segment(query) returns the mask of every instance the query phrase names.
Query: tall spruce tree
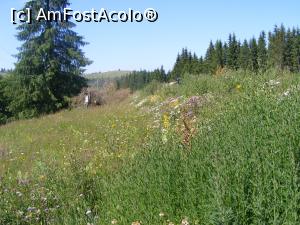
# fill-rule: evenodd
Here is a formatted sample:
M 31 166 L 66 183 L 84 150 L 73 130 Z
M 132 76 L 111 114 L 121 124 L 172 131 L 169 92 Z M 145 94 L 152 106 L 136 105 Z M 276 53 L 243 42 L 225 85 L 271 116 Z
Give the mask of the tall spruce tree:
M 217 40 L 219 41 L 216 41 L 215 46 L 215 51 L 216 63 L 218 68 L 223 68 L 225 63 L 224 62 L 225 60 L 224 59 L 223 44 L 221 40 Z
M 257 60 L 258 66 L 260 71 L 265 72 L 267 68 L 267 54 L 266 39 L 266 35 L 264 31 L 260 34 L 258 41 L 257 52 Z
M 228 60 L 227 58 L 228 52 L 228 46 L 226 42 L 224 42 L 223 49 L 223 54 L 224 66 L 225 68 L 228 64 Z
M 293 36 L 294 36 L 292 45 L 291 56 L 291 71 L 294 72 L 299 72 L 300 70 L 300 30 L 298 29 L 293 29 Z
M 217 67 L 217 63 L 215 47 L 212 41 L 211 40 L 208 48 L 206 52 L 205 58 L 207 70 L 206 72 L 214 74 L 216 71 Z
M 258 62 L 258 49 L 257 42 L 255 38 L 252 38 L 250 41 L 249 45 L 250 51 L 250 67 L 253 72 L 258 72 L 258 67 L 259 69 Z
M 230 34 L 229 37 L 228 42 L 227 59 L 227 64 L 230 69 L 234 69 L 234 70 L 238 69 L 238 60 L 240 47 L 240 43 L 237 40 L 235 34 Z
M 250 69 L 250 65 L 251 59 L 250 61 L 251 56 L 250 55 L 250 51 L 248 43 L 247 39 L 246 41 L 245 39 L 240 49 L 239 60 L 238 58 L 239 65 L 241 69 L 246 70 Z
M 9 116 L 8 113 L 9 115 L 7 108 L 8 104 L 7 99 L 4 92 L 6 84 L 5 83 L 4 78 L 3 80 L 2 75 L 0 75 L 0 124 L 5 124 Z
M 269 55 L 268 57 L 270 66 L 282 70 L 284 69 L 284 58 L 285 44 L 286 38 L 285 40 L 286 34 L 285 28 L 282 24 L 280 28 L 279 28 L 276 26 L 275 25 L 274 31 L 269 33 L 269 44 L 268 51 Z
M 43 113 L 48 113 L 53 112 L 67 105 L 67 98 L 77 94 L 85 84 L 85 80 L 80 75 L 84 72 L 83 68 L 89 64 L 90 62 L 84 55 L 80 48 L 86 44 L 81 36 L 72 30 L 76 25 L 69 20 L 63 21 L 51 21 L 43 19 L 39 21 L 33 20 L 31 24 L 22 24 L 18 26 L 19 32 L 17 36 L 18 40 L 22 41 L 23 43 L 17 56 L 17 60 L 15 72 L 16 76 L 16 87 L 18 91 L 15 92 L 10 109 L 18 117 L 31 117 Z M 25 8 L 31 8 L 34 19 L 37 15 L 41 7 L 47 16 L 49 11 L 58 11 L 63 13 L 63 9 L 70 5 L 68 0 L 57 0 L 53 1 L 47 0 L 32 0 L 25 3 Z

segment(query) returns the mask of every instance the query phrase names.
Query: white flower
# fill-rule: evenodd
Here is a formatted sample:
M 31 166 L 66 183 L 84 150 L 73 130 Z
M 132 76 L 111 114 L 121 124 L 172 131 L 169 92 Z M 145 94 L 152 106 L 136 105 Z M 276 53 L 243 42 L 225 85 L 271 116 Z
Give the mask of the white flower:
M 91 210 L 87 210 L 85 214 L 88 216 L 93 212 Z
M 187 219 L 188 218 L 186 218 L 182 220 L 181 225 L 189 225 L 189 223 Z
M 159 215 L 160 217 L 164 217 L 166 215 L 162 212 L 160 212 Z
M 111 224 L 117 224 L 118 221 L 115 219 L 114 218 L 111 222 Z
M 289 96 L 290 92 L 289 90 L 283 93 L 284 96 Z

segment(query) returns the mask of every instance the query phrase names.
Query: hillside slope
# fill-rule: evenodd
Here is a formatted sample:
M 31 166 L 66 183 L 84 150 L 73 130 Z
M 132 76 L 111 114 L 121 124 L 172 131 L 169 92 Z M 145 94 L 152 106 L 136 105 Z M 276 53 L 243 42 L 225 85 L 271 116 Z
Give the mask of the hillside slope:
M 153 90 L 150 86 L 120 104 L 113 104 L 98 108 L 71 110 L 33 120 L 15 122 L 0 128 L 0 224 L 150 224 L 299 224 L 299 207 L 300 193 L 299 189 L 300 101 L 300 85 L 299 74 L 279 74 L 272 71 L 262 75 L 241 72 L 229 73 L 219 77 L 202 75 L 185 77 L 180 85 L 160 85 Z
M 121 77 L 130 73 L 132 71 L 115 70 L 117 71 L 111 71 L 95 73 L 86 74 L 85 77 L 90 80 L 103 79 L 111 78 L 110 79 Z

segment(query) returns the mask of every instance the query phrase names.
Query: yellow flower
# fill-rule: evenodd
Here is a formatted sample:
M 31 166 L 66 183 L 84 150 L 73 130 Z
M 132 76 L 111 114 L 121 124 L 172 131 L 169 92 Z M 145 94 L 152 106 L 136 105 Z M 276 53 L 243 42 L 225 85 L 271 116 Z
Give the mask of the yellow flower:
M 168 115 L 169 114 L 164 114 L 163 117 L 163 127 L 166 129 L 168 129 L 170 125 L 170 119 Z
M 241 85 L 239 84 L 237 84 L 235 88 L 236 88 L 236 90 L 240 91 L 241 89 Z
M 175 107 L 179 106 L 179 100 L 177 99 L 172 101 L 171 101 L 169 105 L 173 108 L 177 108 Z
M 153 103 L 157 102 L 159 100 L 159 96 L 155 95 L 151 95 L 153 96 L 150 96 L 150 102 Z

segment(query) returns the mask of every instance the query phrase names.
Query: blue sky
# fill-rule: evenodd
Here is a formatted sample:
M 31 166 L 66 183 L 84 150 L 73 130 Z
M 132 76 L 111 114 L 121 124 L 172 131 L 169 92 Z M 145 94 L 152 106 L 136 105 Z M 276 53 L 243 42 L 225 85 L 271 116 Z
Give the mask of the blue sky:
M 248 1 L 234 0 L 223 1 L 219 0 L 202 1 L 198 0 L 173 1 L 166 0 L 71 0 L 73 10 L 85 11 L 94 8 L 99 10 L 103 7 L 109 10 L 126 10 L 130 8 L 142 11 L 149 7 L 157 10 L 159 14 L 159 20 L 154 23 L 145 22 L 141 23 L 77 23 L 76 31 L 83 36 L 90 44 L 82 48 L 86 54 L 94 63 L 86 68 L 88 72 L 106 71 L 120 69 L 126 70 L 153 69 L 163 65 L 167 70 L 171 69 L 175 61 L 177 53 L 185 46 L 199 55 L 204 55 L 210 40 L 226 40 L 230 32 L 235 32 L 239 39 L 250 38 L 254 36 L 258 36 L 261 30 L 271 31 L 275 24 L 283 24 L 288 27 L 299 26 L 300 20 L 300 0 L 271 1 L 255 0 Z M 15 39 L 16 27 L 10 21 L 10 8 L 20 9 L 26 0 L 11 0 L 7 1 L 1 0 L 0 5 L 0 68 L 12 68 L 16 60 L 12 55 L 17 53 L 17 48 L 21 43 Z

